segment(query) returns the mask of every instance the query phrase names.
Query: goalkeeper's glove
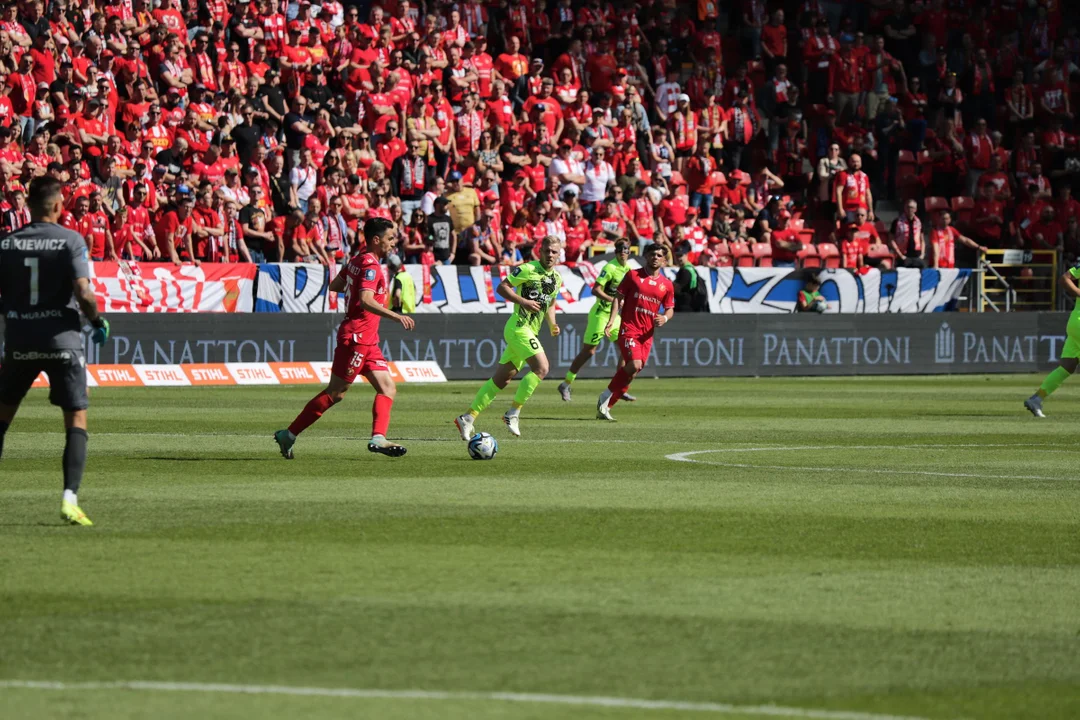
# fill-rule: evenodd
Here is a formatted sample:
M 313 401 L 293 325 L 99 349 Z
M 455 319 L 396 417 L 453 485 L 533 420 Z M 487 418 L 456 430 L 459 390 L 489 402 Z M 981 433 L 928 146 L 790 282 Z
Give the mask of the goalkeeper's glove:
M 92 342 L 98 345 L 104 344 L 108 339 L 110 335 L 110 324 L 107 319 L 99 316 L 91 323 L 93 328 L 91 332 L 91 338 Z

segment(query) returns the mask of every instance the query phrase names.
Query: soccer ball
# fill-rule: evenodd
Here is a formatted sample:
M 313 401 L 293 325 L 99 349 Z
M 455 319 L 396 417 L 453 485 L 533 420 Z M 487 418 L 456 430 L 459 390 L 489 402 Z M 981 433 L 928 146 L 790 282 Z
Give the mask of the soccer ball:
M 817 313 L 822 313 L 826 312 L 828 306 L 826 301 L 822 298 L 817 298 L 811 306 L 811 310 Z
M 489 460 L 495 457 L 498 450 L 498 445 L 496 440 L 491 434 L 484 432 L 480 432 L 473 436 L 468 443 L 468 451 L 471 458 L 475 460 Z

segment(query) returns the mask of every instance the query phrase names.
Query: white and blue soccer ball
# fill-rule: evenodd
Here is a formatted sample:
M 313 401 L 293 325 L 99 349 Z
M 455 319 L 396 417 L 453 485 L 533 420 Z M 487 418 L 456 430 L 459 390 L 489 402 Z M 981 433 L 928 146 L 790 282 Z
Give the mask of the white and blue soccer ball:
M 491 434 L 484 432 L 479 432 L 472 437 L 468 443 L 468 451 L 471 458 L 475 460 L 489 460 L 493 458 L 498 451 L 498 444 L 495 438 Z

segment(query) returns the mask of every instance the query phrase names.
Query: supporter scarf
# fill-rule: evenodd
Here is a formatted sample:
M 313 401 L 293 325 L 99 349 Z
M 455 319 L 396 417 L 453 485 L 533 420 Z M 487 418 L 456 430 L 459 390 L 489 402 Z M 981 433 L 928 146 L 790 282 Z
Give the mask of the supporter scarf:
M 905 215 L 900 215 L 896 221 L 896 234 L 902 242 L 898 242 L 909 257 L 921 255 L 923 238 L 921 220 L 917 215 L 909 222 Z
M 324 216 L 326 243 L 327 248 L 336 252 L 344 247 L 347 234 L 347 225 L 345 220 L 341 213 L 333 216 Z
M 753 121 L 748 112 L 740 106 L 736 106 L 732 112 L 732 137 L 738 142 L 745 144 L 749 144 L 753 137 Z
M 844 193 L 845 207 L 850 203 L 863 203 L 868 190 L 868 177 L 863 171 L 858 171 L 847 174 L 844 187 Z
M 401 187 L 402 194 L 406 193 L 408 188 L 412 188 L 410 195 L 423 192 L 425 185 L 425 167 L 424 159 L 418 155 L 415 158 L 403 157 L 403 173 Z
M 973 77 L 972 86 L 973 94 L 977 95 L 982 93 L 984 82 L 988 83 L 987 91 L 992 94 L 995 90 L 992 72 L 988 62 L 984 67 L 977 64 L 973 65 Z
M 462 19 L 468 32 L 473 35 L 477 34 L 484 23 L 483 14 L 483 8 L 478 4 L 468 4 L 462 13 Z
M 675 121 L 676 147 L 681 148 L 691 147 L 696 144 L 697 136 L 697 122 L 693 113 L 688 110 L 686 113 L 675 113 Z
M 1031 109 L 1032 102 L 1026 85 L 1014 85 L 1010 90 L 1010 98 L 1013 104 L 1022 116 L 1027 114 Z

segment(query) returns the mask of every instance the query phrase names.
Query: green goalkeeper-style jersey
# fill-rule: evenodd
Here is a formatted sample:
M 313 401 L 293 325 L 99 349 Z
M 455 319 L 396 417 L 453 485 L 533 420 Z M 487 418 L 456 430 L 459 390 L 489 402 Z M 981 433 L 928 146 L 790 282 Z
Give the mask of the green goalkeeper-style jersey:
M 1069 321 L 1071 323 L 1075 321 L 1080 321 L 1080 298 L 1078 298 L 1071 313 Z M 1068 271 L 1074 281 L 1080 281 L 1080 267 L 1071 267 Z
M 609 261 L 603 268 L 596 281 L 609 296 L 614 296 L 624 276 L 632 269 L 630 265 L 621 265 L 616 261 Z M 590 315 L 601 317 L 609 315 L 612 309 L 612 303 L 597 298 L 593 306 L 590 310 Z
M 536 301 L 541 305 L 539 312 L 532 313 L 525 310 L 522 306 L 515 304 L 513 313 L 507 324 L 520 329 L 527 328 L 534 333 L 538 333 L 548 308 L 554 304 L 562 283 L 561 276 L 554 268 L 545 269 L 540 261 L 532 261 L 516 267 L 507 278 L 509 282 L 523 298 Z

